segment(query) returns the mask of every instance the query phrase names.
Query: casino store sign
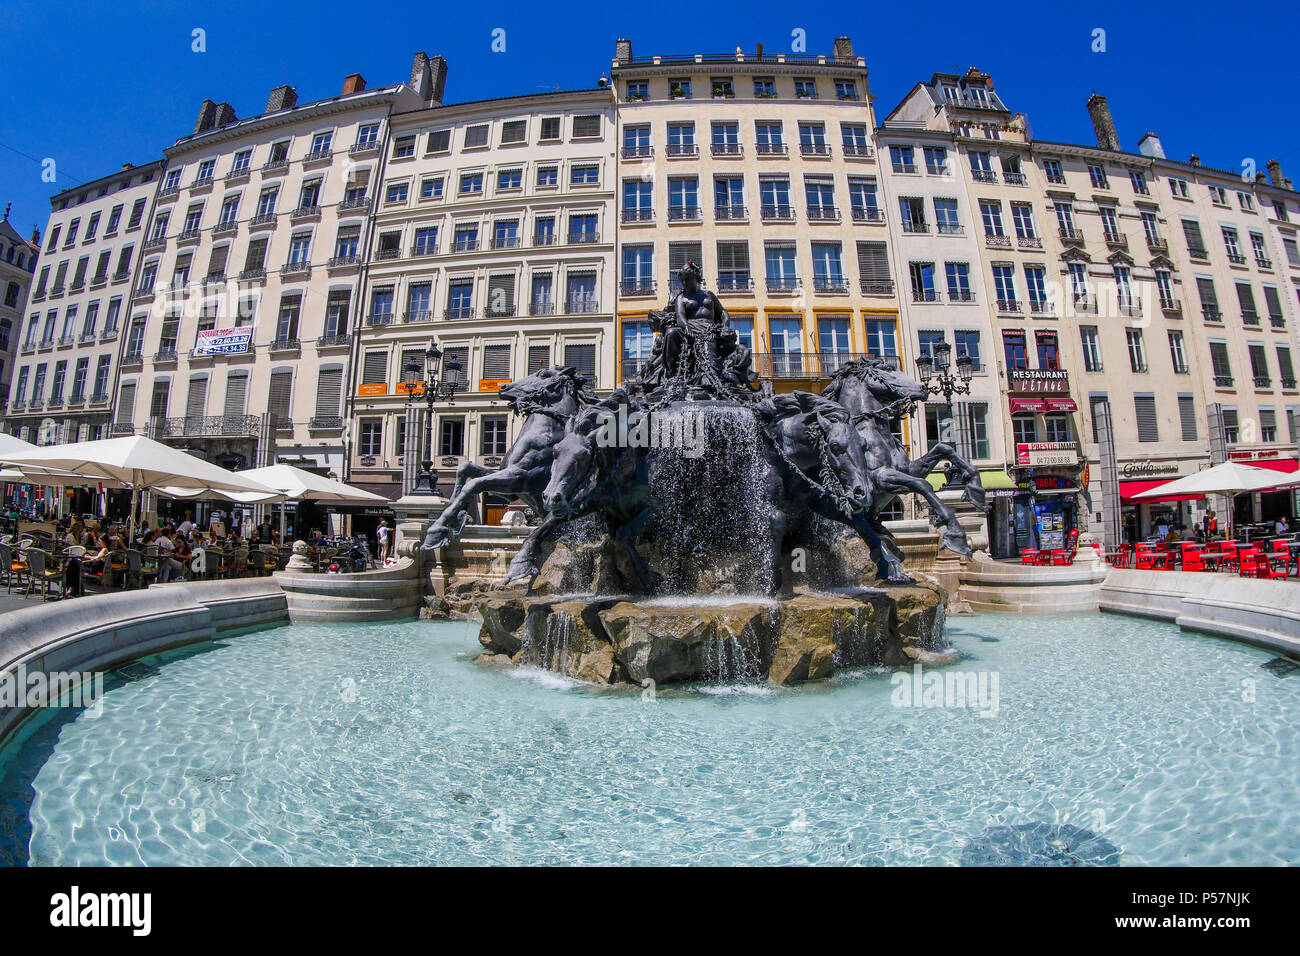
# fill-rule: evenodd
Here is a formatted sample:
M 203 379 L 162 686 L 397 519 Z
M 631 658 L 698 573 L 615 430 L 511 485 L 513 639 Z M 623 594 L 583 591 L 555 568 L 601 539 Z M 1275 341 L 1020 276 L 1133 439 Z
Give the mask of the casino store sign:
M 1160 477 L 1179 474 L 1181 465 L 1177 462 L 1160 462 L 1147 460 L 1145 461 L 1131 461 L 1122 463 L 1119 469 L 1121 478 L 1138 479 L 1149 477 Z

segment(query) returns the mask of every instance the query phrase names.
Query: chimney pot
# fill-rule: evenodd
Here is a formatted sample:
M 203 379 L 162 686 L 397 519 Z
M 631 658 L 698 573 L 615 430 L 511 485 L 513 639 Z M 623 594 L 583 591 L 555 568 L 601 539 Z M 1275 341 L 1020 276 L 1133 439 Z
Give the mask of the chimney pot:
M 1190 165 L 1198 167 L 1201 165 L 1201 158 L 1196 154 L 1192 154 L 1188 161 Z
M 1255 175 L 1255 183 L 1258 185 L 1267 185 L 1268 180 L 1264 172 L 1258 170 Z
M 631 40 L 624 38 L 618 38 L 616 42 L 615 60 L 621 64 L 630 64 L 633 56 Z
M 1269 160 L 1266 165 L 1270 182 L 1277 187 L 1281 187 L 1284 180 L 1280 161 L 1274 158 Z
M 1139 141 L 1138 146 L 1139 152 L 1143 155 L 1155 158 L 1165 158 L 1165 154 L 1160 140 L 1156 133 L 1152 132 L 1147 132 Z
M 268 99 L 265 112 L 270 113 L 294 108 L 297 103 L 297 96 L 296 91 L 292 86 L 282 85 L 271 90 Z
M 1088 100 L 1086 105 L 1092 119 L 1099 148 L 1115 151 L 1120 151 L 1120 143 L 1110 111 L 1105 97 L 1099 94 L 1093 94 Z
M 194 130 L 195 135 L 206 131 L 212 128 L 215 122 L 216 110 L 216 104 L 209 99 L 204 99 L 201 104 Z
M 237 117 L 234 108 L 227 102 L 223 102 L 217 105 L 214 122 L 215 127 L 220 128 L 227 126 L 236 121 Z
M 40 246 L 40 232 L 38 228 L 34 227 L 33 228 L 30 242 L 35 246 Z
M 358 73 L 352 73 L 345 78 L 342 90 L 342 95 L 348 95 L 360 92 L 365 90 L 366 84 L 362 75 Z

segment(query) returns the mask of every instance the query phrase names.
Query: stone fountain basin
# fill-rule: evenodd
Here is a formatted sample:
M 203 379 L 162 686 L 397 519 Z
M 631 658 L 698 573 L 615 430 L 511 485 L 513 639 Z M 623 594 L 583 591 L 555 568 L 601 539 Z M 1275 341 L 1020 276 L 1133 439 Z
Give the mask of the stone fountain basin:
M 581 598 L 502 592 L 479 604 L 483 620 L 478 641 L 485 649 L 481 663 L 539 666 L 593 684 L 632 683 L 643 686 L 685 681 L 765 680 L 778 685 L 825 679 L 844 667 L 951 663 L 958 655 L 945 649 L 942 634 L 945 601 L 934 588 L 919 585 L 821 592 L 797 589 L 794 595 L 776 599 L 743 596 L 693 597 L 687 599 L 631 600 L 617 596 Z

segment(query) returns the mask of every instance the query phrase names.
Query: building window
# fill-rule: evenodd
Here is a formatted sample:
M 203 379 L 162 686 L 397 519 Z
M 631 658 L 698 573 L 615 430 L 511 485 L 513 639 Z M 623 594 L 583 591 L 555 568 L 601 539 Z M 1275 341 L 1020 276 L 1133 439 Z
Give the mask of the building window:
M 1168 337 L 1172 366 L 1175 373 L 1180 374 L 1187 374 L 1189 370 L 1187 364 L 1182 331 L 1168 331 Z
M 438 455 L 443 456 L 462 456 L 464 452 L 464 439 L 465 421 L 463 417 L 442 417 L 439 423 L 439 448 Z
M 378 418 L 362 419 L 360 423 L 360 433 L 358 447 L 358 453 L 363 456 L 374 457 L 382 454 L 383 420 Z
M 1131 370 L 1136 373 L 1144 373 L 1148 371 L 1142 330 L 1137 328 L 1130 328 L 1125 331 Z
M 1146 394 L 1139 394 L 1134 396 L 1135 412 L 1137 422 L 1138 438 L 1140 442 L 1159 442 L 1158 422 L 1154 395 Z
M 1092 372 L 1102 371 L 1102 364 L 1100 352 L 1097 327 L 1089 326 L 1080 326 L 1081 342 L 1085 371 Z

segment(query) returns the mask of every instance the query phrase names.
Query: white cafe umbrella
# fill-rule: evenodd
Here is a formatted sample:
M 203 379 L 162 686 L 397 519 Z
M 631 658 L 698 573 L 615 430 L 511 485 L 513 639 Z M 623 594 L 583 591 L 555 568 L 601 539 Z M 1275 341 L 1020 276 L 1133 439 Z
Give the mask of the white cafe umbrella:
M 288 464 L 278 464 L 241 472 L 262 484 L 275 489 L 290 499 L 356 503 L 373 502 L 389 503 L 387 499 L 380 495 L 369 492 Z M 280 513 L 281 535 L 285 534 L 285 510 L 282 506 Z
M 169 487 L 272 494 L 272 490 L 256 482 L 166 445 L 142 436 L 125 437 L 50 446 L 19 454 L 5 453 L 0 461 L 16 465 L 29 476 L 48 472 L 82 475 L 89 480 L 113 479 L 132 489 L 131 511 L 128 526 L 132 525 L 140 491 L 148 488 Z
M 1221 494 L 1233 499 L 1240 494 L 1273 488 L 1300 484 L 1300 474 L 1290 474 L 1229 461 L 1157 486 L 1133 496 L 1134 499 L 1154 498 L 1175 495 Z

